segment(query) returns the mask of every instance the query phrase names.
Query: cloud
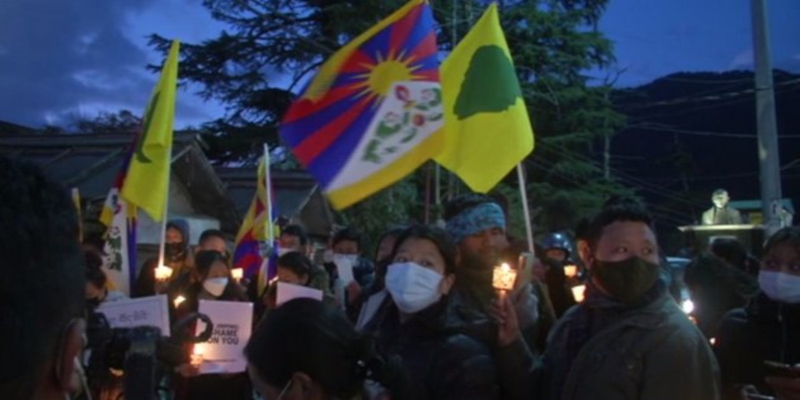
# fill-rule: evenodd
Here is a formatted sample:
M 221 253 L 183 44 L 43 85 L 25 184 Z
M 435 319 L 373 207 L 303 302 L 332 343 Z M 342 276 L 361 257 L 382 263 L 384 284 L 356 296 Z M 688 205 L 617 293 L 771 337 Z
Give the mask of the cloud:
M 0 119 L 33 126 L 38 126 L 46 122 L 46 115 L 52 116 L 79 109 L 85 104 L 98 103 L 143 104 L 154 80 L 144 69 L 147 64 L 145 52 L 124 36 L 122 31 L 127 28 L 124 20 L 126 13 L 141 11 L 150 5 L 153 0 L 130 0 L 123 2 L 100 0 L 69 1 L 41 0 L 5 0 L 0 8 L 0 63 L 3 67 L 3 73 L 0 77 Z
M 754 63 L 754 55 L 752 47 L 741 51 L 735 55 L 733 59 L 729 62 L 728 67 L 729 70 L 752 70 Z

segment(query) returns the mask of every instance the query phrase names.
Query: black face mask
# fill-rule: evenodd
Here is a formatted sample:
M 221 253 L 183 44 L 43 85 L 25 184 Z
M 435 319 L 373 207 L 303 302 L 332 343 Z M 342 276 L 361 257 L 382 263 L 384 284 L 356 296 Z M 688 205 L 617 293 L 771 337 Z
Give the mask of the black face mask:
M 614 262 L 604 261 L 595 259 L 591 272 L 593 278 L 601 285 L 603 290 L 616 299 L 627 304 L 631 304 L 642 298 L 655 284 L 659 278 L 660 266 L 638 257 L 632 257 L 625 260 Z
M 167 256 L 172 257 L 180 255 L 184 249 L 184 247 L 182 243 L 166 243 L 165 248 L 165 253 Z

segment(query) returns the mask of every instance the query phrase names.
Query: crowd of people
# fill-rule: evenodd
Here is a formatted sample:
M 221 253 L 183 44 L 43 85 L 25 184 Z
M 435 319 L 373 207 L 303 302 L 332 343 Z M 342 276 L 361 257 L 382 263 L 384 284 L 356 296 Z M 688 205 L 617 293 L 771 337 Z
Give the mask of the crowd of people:
M 319 250 L 299 225 L 283 226 L 277 248 L 277 276 L 261 288 L 257 279 L 240 281 L 231 276 L 231 254 L 225 233 L 209 229 L 193 247 L 186 223 L 171 221 L 166 232 L 166 264 L 175 271 L 169 281 L 155 279 L 156 260 L 143 262 L 132 297 L 167 294 L 173 321 L 197 311 L 200 300 L 242 301 L 254 303 L 254 330 L 244 351 L 248 371 L 236 374 L 200 374 L 191 360 L 191 346 L 186 344 L 184 361 L 164 370 L 161 382 L 175 399 L 691 399 L 800 399 L 800 227 L 783 228 L 769 238 L 759 261 L 736 243 L 718 242 L 691 261 L 682 275 L 676 275 L 660 248 L 653 221 L 642 204 L 632 199 L 613 198 L 572 232 L 545 234 L 532 266 L 526 264 L 525 246 L 508 235 L 507 210 L 491 196 L 468 194 L 451 200 L 444 211 L 445 226 L 427 226 L 396 220 L 369 250 L 355 226 L 339 230 Z M 77 216 L 67 193 L 28 164 L 0 157 L 0 197 L 1 251 L 8 257 L 0 274 L 1 365 L 0 397 L 12 399 L 59 399 L 90 395 L 83 369 L 85 319 L 98 305 L 125 297 L 108 287 L 97 252 L 79 246 Z M 313 288 L 323 293 L 322 300 L 296 299 L 277 305 L 277 282 Z M 506 261 L 519 273 L 513 290 L 498 290 L 493 285 L 494 267 Z M 673 289 L 680 284 L 687 288 L 696 308 L 687 315 Z M 347 282 L 340 274 L 342 264 L 352 268 L 353 279 Z

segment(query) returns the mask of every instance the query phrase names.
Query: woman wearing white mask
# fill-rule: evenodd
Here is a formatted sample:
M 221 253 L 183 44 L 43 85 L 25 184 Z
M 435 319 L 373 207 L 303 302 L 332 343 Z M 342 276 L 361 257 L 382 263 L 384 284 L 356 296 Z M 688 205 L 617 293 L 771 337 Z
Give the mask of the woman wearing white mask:
M 737 394 L 743 385 L 755 385 L 761 393 L 776 394 L 782 399 L 800 399 L 800 330 L 800 227 L 783 228 L 773 235 L 766 244 L 758 278 L 761 292 L 747 307 L 733 310 L 726 315 L 721 324 L 715 347 L 726 391 L 732 396 Z M 782 373 L 765 367 L 765 360 L 796 367 Z M 779 376 L 795 373 L 795 378 Z
M 179 319 L 198 310 L 199 300 L 224 301 L 248 301 L 247 296 L 231 277 L 230 270 L 224 255 L 216 251 L 201 251 L 195 257 L 195 264 L 200 280 L 188 288 L 185 294 L 177 293 L 187 299 L 177 305 L 175 315 Z M 198 369 L 189 364 L 185 364 L 175 368 L 181 378 L 175 380 L 175 399 L 246 399 L 251 393 L 251 386 L 246 373 L 198 375 Z M 188 336 L 194 336 L 194 326 L 190 326 Z M 187 346 L 187 359 L 192 348 Z
M 499 397 L 495 366 L 488 348 L 480 342 L 465 334 L 466 325 L 453 307 L 448 307 L 448 296 L 455 282 L 456 248 L 445 231 L 434 227 L 416 226 L 406 230 L 398 237 L 392 256 L 393 263 L 388 266 L 385 281 L 386 289 L 390 296 L 372 320 L 367 323 L 364 330 L 375 334 L 378 348 L 383 354 L 400 356 L 404 367 L 413 385 L 410 391 L 415 399 L 491 399 Z

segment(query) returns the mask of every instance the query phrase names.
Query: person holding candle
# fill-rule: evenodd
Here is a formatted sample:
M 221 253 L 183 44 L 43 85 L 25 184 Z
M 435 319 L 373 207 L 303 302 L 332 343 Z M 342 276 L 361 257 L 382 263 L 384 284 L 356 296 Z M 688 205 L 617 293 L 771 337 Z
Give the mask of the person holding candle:
M 505 212 L 496 199 L 483 195 L 470 194 L 458 197 L 450 201 L 445 207 L 446 230 L 458 246 L 459 260 L 455 273 L 457 277 L 453 302 L 465 313 L 472 314 L 474 319 L 479 320 L 487 317 L 487 313 L 497 296 L 492 284 L 493 268 L 503 261 L 516 262 L 517 253 L 509 260 L 500 260 L 508 256 L 510 245 L 506 233 L 506 221 Z M 519 320 L 518 324 L 530 347 L 534 348 L 538 321 L 540 317 L 539 310 L 540 301 L 533 289 L 533 285 L 527 284 L 523 290 L 516 291 L 511 299 Z
M 186 277 L 193 273 L 194 261 L 189 246 L 189 224 L 182 219 L 170 220 L 166 225 L 164 256 L 164 267 L 171 268 L 171 274 L 168 279 L 160 281 L 156 276 L 156 269 L 160 267 L 158 257 L 149 259 L 143 263 L 133 290 L 133 297 L 141 297 L 152 296 L 159 293 L 176 290 L 168 284 L 173 280 L 191 282 Z
M 200 251 L 195 258 L 197 273 L 201 279 L 188 288 L 185 293 L 179 294 L 186 299 L 177 305 L 175 313 L 177 320 L 198 310 L 199 300 L 238 301 L 249 301 L 241 287 L 234 282 L 226 259 L 223 254 L 213 251 Z M 190 362 L 177 367 L 176 371 L 179 376 L 175 383 L 176 399 L 245 399 L 250 392 L 250 386 L 246 373 L 234 374 L 220 374 L 198 375 L 199 364 Z M 196 354 L 192 345 L 186 345 L 187 359 L 191 359 L 192 354 Z M 188 328 L 187 336 L 194 336 L 195 325 Z
M 424 226 L 415 226 L 406 230 L 398 237 L 393 251 L 392 262 L 387 269 L 385 284 L 389 296 L 375 315 L 366 325 L 364 330 L 375 335 L 378 350 L 384 354 L 400 356 L 411 383 L 409 390 L 413 399 L 491 399 L 499 397 L 499 388 L 495 366 L 489 347 L 467 334 L 468 327 L 455 308 L 448 307 L 451 293 L 455 283 L 456 247 L 445 232 L 439 228 Z
M 719 368 L 707 341 L 668 294 L 666 281 L 659 264 L 659 250 L 651 218 L 642 204 L 627 199 L 608 203 L 590 222 L 585 233 L 587 244 L 581 256 L 588 268 L 589 274 L 584 301 L 567 312 L 552 330 L 540 373 L 543 399 L 656 399 L 714 400 L 720 397 Z
M 576 268 L 570 260 L 572 246 L 569 238 L 566 234 L 559 232 L 546 234 L 542 241 L 542 247 L 544 250 L 544 256 L 542 262 L 545 267 L 543 283 L 547 284 L 548 294 L 551 301 L 557 318 L 560 318 L 568 309 L 576 304 L 576 300 L 571 289 L 574 285 L 569 282 L 565 269 L 568 266 L 575 270 Z M 573 278 L 578 272 L 571 273 Z

